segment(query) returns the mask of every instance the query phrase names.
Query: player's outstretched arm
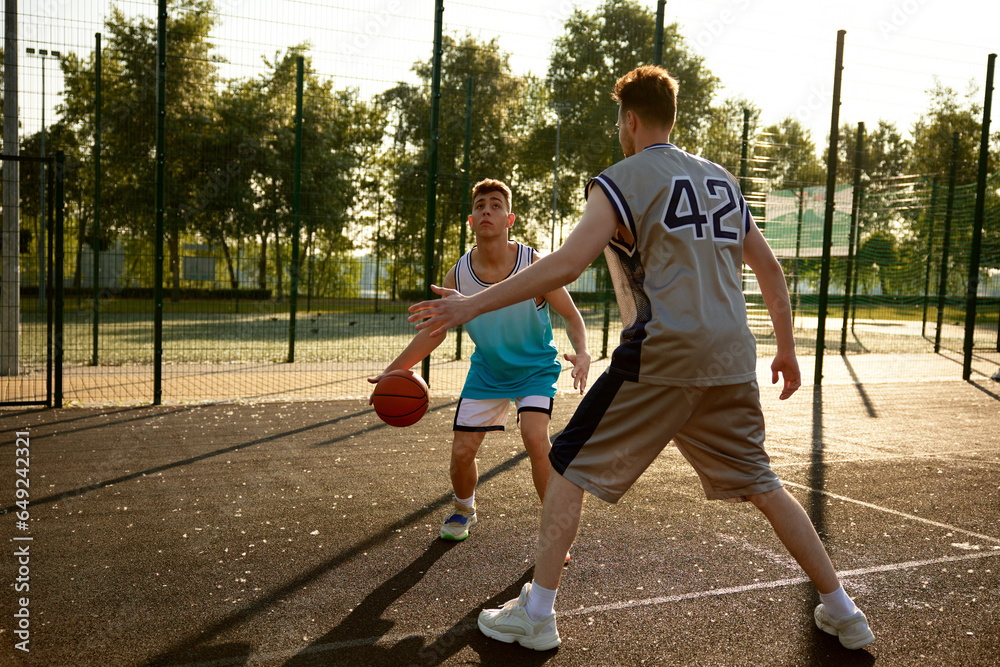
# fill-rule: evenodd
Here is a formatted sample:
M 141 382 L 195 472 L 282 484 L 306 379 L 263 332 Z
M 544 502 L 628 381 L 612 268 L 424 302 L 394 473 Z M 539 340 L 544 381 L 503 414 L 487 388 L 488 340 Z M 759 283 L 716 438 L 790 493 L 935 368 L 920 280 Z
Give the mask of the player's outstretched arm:
M 410 369 L 429 355 L 446 339 L 442 336 L 432 337 L 428 331 L 418 331 L 414 337 L 402 352 L 377 376 L 368 379 L 369 383 L 376 384 L 389 372 L 402 369 Z M 444 282 L 446 286 L 455 287 L 454 266 L 446 276 Z M 371 405 L 371 396 L 369 401 Z
M 574 281 L 603 250 L 615 232 L 617 219 L 610 203 L 600 188 L 593 188 L 581 220 L 562 246 L 550 255 L 544 257 L 526 269 L 470 297 L 458 294 L 455 290 L 432 286 L 434 292 L 446 298 L 421 302 L 411 306 L 409 321 L 415 323 L 418 330 L 432 330 L 432 336 L 440 336 L 450 328 L 466 323 L 478 315 L 549 293 Z
M 757 226 L 752 222 L 744 244 L 744 259 L 753 271 L 757 280 L 775 332 L 777 347 L 777 353 L 771 365 L 772 373 L 772 383 L 777 383 L 780 374 L 784 381 L 779 398 L 783 400 L 789 398 L 801 385 L 801 375 L 796 356 L 790 301 L 782 268 Z

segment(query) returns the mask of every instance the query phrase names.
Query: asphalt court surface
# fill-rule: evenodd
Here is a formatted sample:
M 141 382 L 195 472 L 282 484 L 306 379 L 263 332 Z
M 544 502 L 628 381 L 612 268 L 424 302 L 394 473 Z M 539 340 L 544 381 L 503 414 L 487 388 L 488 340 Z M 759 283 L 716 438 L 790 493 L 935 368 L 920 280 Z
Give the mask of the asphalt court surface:
M 436 538 L 451 495 L 447 471 L 455 399 L 435 395 L 430 412 L 413 428 L 383 426 L 363 400 L 0 411 L 0 535 L 8 546 L 0 557 L 0 664 L 71 665 L 777 665 L 996 665 L 1000 645 L 1000 384 L 978 375 L 971 381 L 908 381 L 904 376 L 869 382 L 856 362 L 851 382 L 804 388 L 784 403 L 770 385 L 762 389 L 772 464 L 818 527 L 849 592 L 869 617 L 877 642 L 860 651 L 848 651 L 813 625 L 814 591 L 753 507 L 705 501 L 695 474 L 671 446 L 616 506 L 588 496 L 581 529 L 556 602 L 563 645 L 555 651 L 536 652 L 486 639 L 474 626 L 479 610 L 511 599 L 529 579 L 540 510 L 517 431 L 488 435 L 479 459 L 478 524 L 467 541 L 455 545 Z M 15 436 L 29 433 L 31 504 L 28 531 L 15 527 Z M 16 650 L 19 566 L 13 549 L 30 543 L 30 654 Z M 566 423 L 578 399 L 560 394 L 553 418 L 553 435 Z

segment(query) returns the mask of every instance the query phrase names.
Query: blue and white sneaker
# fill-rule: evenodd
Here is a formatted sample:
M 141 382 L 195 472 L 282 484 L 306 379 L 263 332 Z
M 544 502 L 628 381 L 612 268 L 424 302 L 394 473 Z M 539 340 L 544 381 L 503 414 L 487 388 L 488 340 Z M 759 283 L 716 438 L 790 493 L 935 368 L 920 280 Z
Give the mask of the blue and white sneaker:
M 477 519 L 475 505 L 470 508 L 466 508 L 455 500 L 452 513 L 446 518 L 441 527 L 440 536 L 442 539 L 454 541 L 461 541 L 466 539 L 469 534 L 469 528 L 473 526 L 477 523 Z

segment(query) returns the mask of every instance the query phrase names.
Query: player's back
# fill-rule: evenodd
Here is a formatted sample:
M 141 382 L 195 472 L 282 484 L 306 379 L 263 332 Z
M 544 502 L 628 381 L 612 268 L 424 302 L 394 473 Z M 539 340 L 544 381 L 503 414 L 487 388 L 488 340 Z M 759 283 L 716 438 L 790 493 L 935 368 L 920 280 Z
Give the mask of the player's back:
M 605 250 L 624 325 L 621 342 L 612 360 L 612 369 L 631 379 L 658 384 L 683 385 L 713 385 L 743 382 L 755 378 L 755 341 L 747 323 L 741 276 L 744 237 L 752 221 L 735 179 L 722 167 L 667 144 L 653 145 L 613 166 L 594 179 L 609 198 L 624 228 Z

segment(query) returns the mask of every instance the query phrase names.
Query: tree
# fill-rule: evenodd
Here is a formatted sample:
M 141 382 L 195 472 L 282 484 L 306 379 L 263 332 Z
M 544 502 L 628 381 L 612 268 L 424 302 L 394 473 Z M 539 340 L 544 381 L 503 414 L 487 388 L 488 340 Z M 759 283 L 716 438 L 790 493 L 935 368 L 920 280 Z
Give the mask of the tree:
M 548 74 L 553 106 L 558 109 L 562 119 L 561 158 L 580 181 L 585 181 L 622 157 L 615 129 L 617 107 L 611 98 L 612 87 L 618 78 L 635 67 L 652 62 L 656 22 L 652 10 L 631 0 L 608 0 L 591 14 L 577 8 L 566 22 L 563 35 L 555 39 Z M 680 97 L 677 123 L 671 135 L 672 142 L 685 149 L 697 152 L 706 142 L 705 131 L 713 114 L 711 103 L 720 81 L 705 67 L 704 58 L 694 53 L 681 35 L 678 23 L 664 27 L 663 63 L 680 82 Z
M 947 191 L 952 157 L 953 133 L 959 132 L 956 183 L 959 187 L 959 195 L 956 200 L 956 220 L 965 220 L 971 222 L 978 171 L 982 123 L 981 90 L 971 81 L 965 96 L 937 81 L 928 94 L 930 106 L 914 125 L 912 158 L 910 164 L 911 172 L 925 175 L 929 179 L 934 175 L 938 176 L 940 201 Z M 998 219 L 996 190 L 988 188 L 983 233 L 982 269 L 1000 268 L 1000 223 Z M 987 166 L 987 174 L 995 174 L 1000 168 L 1000 130 L 991 134 Z M 967 223 L 953 227 L 952 249 L 968 249 L 971 244 L 971 224 Z M 967 260 L 961 252 L 954 254 L 954 268 L 949 272 L 956 282 L 967 279 Z M 914 229 L 920 244 L 925 247 L 928 231 L 925 224 Z
M 64 153 L 64 229 L 70 236 L 75 230 L 77 244 L 76 261 L 72 285 L 79 288 L 81 281 L 81 263 L 82 247 L 88 225 L 92 219 L 93 211 L 92 200 L 89 195 L 92 179 L 88 173 L 85 177 L 83 173 L 86 164 L 84 151 L 76 134 L 61 120 L 46 127 L 46 155 L 53 158 L 59 150 Z M 20 192 L 21 214 L 23 220 L 37 220 L 41 210 L 39 203 L 41 194 L 41 167 L 37 164 L 27 163 L 20 169 Z M 54 170 L 54 166 L 46 171 L 46 227 L 52 232 L 48 218 L 54 219 L 55 213 Z M 21 140 L 21 155 L 41 156 L 41 130 Z M 34 235 L 40 233 L 36 223 Z M 44 253 L 37 258 L 44 262 Z
M 725 167 L 735 176 L 739 177 L 741 169 L 744 114 L 744 110 L 749 111 L 748 145 L 748 161 L 752 156 L 749 146 L 753 146 L 760 132 L 760 110 L 753 102 L 741 97 L 725 99 L 720 105 L 712 107 L 712 113 L 706 130 L 704 144 L 700 155 Z M 748 164 L 748 179 L 753 177 Z M 752 184 L 748 189 L 753 190 Z
M 764 190 L 778 190 L 823 184 L 825 177 L 825 170 L 817 155 L 816 148 L 807 129 L 797 120 L 790 116 L 779 123 L 765 127 L 762 131 L 754 153 L 755 170 L 763 180 Z
M 975 183 L 978 172 L 978 164 L 982 122 L 982 108 L 978 86 L 972 83 L 964 96 L 938 81 L 932 90 L 928 91 L 931 107 L 918 119 L 913 128 L 913 150 L 910 165 L 911 173 L 945 175 L 949 173 L 952 156 L 952 136 L 955 131 L 959 133 L 957 184 Z M 994 131 L 991 140 L 993 149 L 989 158 L 988 173 L 996 172 L 1000 160 L 997 150 L 1000 146 L 1000 131 Z
M 863 150 L 862 165 L 864 173 L 873 181 L 877 181 L 899 177 L 909 173 L 913 143 L 902 136 L 894 123 L 880 119 L 874 129 L 866 126 L 863 141 Z M 840 127 L 838 147 L 838 181 L 848 183 L 853 181 L 856 155 L 857 126 L 846 123 Z
M 902 290 L 897 289 L 898 272 L 900 268 L 896 237 L 889 232 L 880 230 L 872 233 L 861 243 L 857 254 L 859 279 L 871 283 L 877 280 L 883 294 L 894 294 Z
M 867 128 L 862 138 L 861 174 L 861 191 L 859 195 L 859 238 L 855 241 L 860 245 L 865 235 L 878 232 L 895 235 L 896 241 L 901 243 L 909 235 L 909 231 L 923 212 L 920 207 L 911 205 L 923 192 L 925 183 L 906 177 L 911 155 L 912 144 L 902 136 L 892 123 L 880 119 L 873 131 Z M 855 167 L 857 163 L 857 128 L 845 123 L 839 131 L 837 179 L 841 184 L 853 184 L 855 180 Z
M 231 243 L 259 234 L 256 211 L 258 191 L 255 185 L 264 169 L 268 120 L 266 92 L 262 81 L 245 79 L 228 82 L 216 97 L 215 106 L 218 122 L 216 128 L 203 140 L 202 169 L 204 176 L 188 206 L 182 207 L 180 214 L 186 225 L 197 221 L 197 229 L 208 241 L 222 249 L 231 288 L 239 288 L 238 272 L 230 248 Z
M 508 54 L 500 51 L 497 39 L 482 44 L 469 35 L 459 40 L 447 35 L 442 40 L 441 92 L 438 137 L 437 231 L 434 264 L 435 277 L 457 259 L 457 239 L 470 211 L 462 209 L 464 173 L 465 83 L 470 76 L 473 81 L 473 97 L 469 184 L 488 177 L 506 181 L 513 190 L 513 209 L 520 219 L 513 232 L 530 242 L 536 227 L 531 222 L 541 219 L 541 212 L 533 208 L 539 198 L 528 195 L 537 185 L 532 179 L 538 169 L 523 166 L 551 159 L 550 147 L 533 145 L 530 139 L 544 122 L 544 97 L 539 81 L 512 76 Z M 380 95 L 378 102 L 390 115 L 394 160 L 391 191 L 396 203 L 395 214 L 400 223 L 395 240 L 401 255 L 404 283 L 421 285 L 423 244 L 426 215 L 427 170 L 430 136 L 430 86 L 433 65 L 430 60 L 417 62 L 413 68 L 423 84 L 418 86 L 402 83 Z M 537 157 L 537 152 L 548 153 L 544 158 Z
M 102 60 L 102 166 L 106 168 L 102 204 L 106 203 L 102 225 L 128 232 L 132 237 L 147 242 L 152 238 L 156 213 L 153 206 L 155 186 L 157 24 L 151 19 L 129 19 L 115 6 L 105 26 L 108 37 Z M 165 200 L 167 213 L 165 222 L 173 300 L 179 299 L 180 273 L 180 237 L 194 218 L 183 219 L 179 211 L 191 208 L 201 179 L 202 140 L 217 125 L 211 102 L 218 86 L 217 63 L 208 35 L 219 17 L 212 0 L 175 0 L 170 3 L 167 28 L 170 38 L 167 43 L 166 130 L 169 153 L 167 163 Z M 59 112 L 85 143 L 93 139 L 95 128 L 93 108 L 95 59 L 70 54 L 64 59 L 65 97 Z
M 298 57 L 304 58 L 303 76 L 302 167 L 299 235 L 305 235 L 296 271 L 300 270 L 313 243 L 317 243 L 325 255 L 342 255 L 353 248 L 344 233 L 360 191 L 366 157 L 380 142 L 384 121 L 380 107 L 359 101 L 356 89 L 334 91 L 331 81 L 320 79 L 313 68 L 307 44 L 290 48 L 267 63 L 271 70 L 260 88 L 265 98 L 264 153 L 254 182 L 258 194 L 257 215 L 262 243 L 262 281 L 267 234 L 272 233 L 275 239 L 291 239 L 294 233 L 292 204 L 294 195 L 296 78 Z M 280 247 L 276 243 L 275 256 L 278 295 L 282 293 L 283 260 Z

